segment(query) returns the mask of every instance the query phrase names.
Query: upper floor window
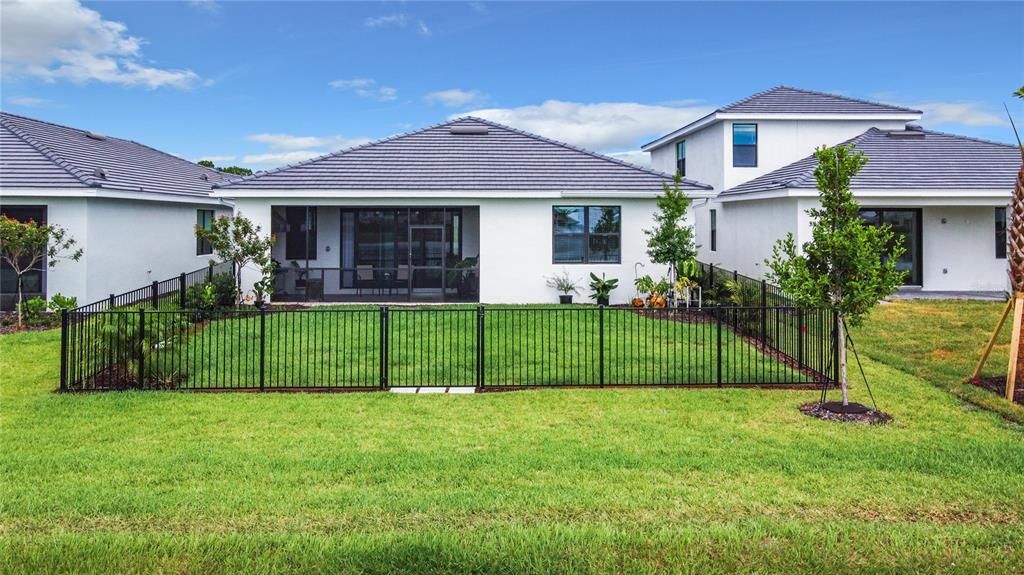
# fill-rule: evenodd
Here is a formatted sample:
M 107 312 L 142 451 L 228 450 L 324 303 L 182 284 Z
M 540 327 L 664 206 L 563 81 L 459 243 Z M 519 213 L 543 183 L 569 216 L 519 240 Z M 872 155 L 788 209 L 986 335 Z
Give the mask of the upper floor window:
M 682 177 L 686 177 L 686 141 L 684 140 L 676 143 L 676 167 L 678 174 Z
M 621 263 L 621 227 L 619 206 L 553 206 L 553 263 Z
M 995 209 L 995 253 L 997 259 L 1007 259 L 1007 209 L 1004 207 L 999 207 Z
M 214 217 L 214 210 L 202 209 L 198 209 L 197 214 L 196 225 L 197 229 L 203 229 L 207 230 L 211 229 Z M 200 256 L 205 255 L 209 255 L 213 253 L 212 246 L 208 240 L 196 237 L 196 255 Z
M 733 167 L 757 167 L 757 124 L 733 124 Z

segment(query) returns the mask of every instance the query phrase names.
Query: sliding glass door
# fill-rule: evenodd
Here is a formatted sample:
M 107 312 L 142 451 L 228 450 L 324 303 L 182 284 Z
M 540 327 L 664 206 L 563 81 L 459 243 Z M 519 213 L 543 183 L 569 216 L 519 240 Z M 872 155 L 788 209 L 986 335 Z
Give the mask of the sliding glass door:
M 862 218 L 870 225 L 890 225 L 896 238 L 902 238 L 905 251 L 897 260 L 897 269 L 906 273 L 903 285 L 914 286 L 922 286 L 921 257 L 922 246 L 921 235 L 921 209 L 864 208 L 860 213 Z

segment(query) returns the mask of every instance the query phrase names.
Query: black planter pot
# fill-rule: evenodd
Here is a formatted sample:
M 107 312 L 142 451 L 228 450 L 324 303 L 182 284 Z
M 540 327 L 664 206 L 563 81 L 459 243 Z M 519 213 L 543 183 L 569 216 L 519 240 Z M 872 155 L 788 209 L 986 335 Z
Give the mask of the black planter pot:
M 571 294 L 564 294 L 559 296 L 559 300 L 560 304 L 572 304 L 573 300 L 573 295 Z
M 605 297 L 600 297 L 596 298 L 596 301 L 597 305 L 601 305 L 605 306 L 609 305 L 609 299 L 606 295 Z

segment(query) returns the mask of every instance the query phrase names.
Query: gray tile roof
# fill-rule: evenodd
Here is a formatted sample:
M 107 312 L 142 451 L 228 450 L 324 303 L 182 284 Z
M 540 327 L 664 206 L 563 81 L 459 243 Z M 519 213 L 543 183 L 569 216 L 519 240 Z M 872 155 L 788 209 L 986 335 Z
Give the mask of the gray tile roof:
M 0 111 L 0 188 L 98 188 L 138 192 L 153 192 L 200 196 L 209 196 L 212 184 L 232 177 L 132 141 L 94 134 L 86 131 L 7 113 Z
M 781 114 L 789 113 L 850 114 L 922 114 L 921 111 L 902 107 L 820 92 L 784 86 L 778 86 L 756 94 L 715 110 L 720 113 Z
M 851 189 L 890 190 L 964 189 L 1000 189 L 1011 190 L 1021 163 L 1021 154 L 1017 146 L 921 129 L 911 125 L 907 130 L 885 131 L 873 128 L 843 143 L 852 145 L 868 157 L 867 165 L 852 179 Z M 816 182 L 813 173 L 817 166 L 817 159 L 812 155 L 722 192 L 722 197 L 785 189 L 816 189 Z
M 316 158 L 215 186 L 227 190 L 265 189 L 294 190 L 370 190 L 399 193 L 408 191 L 535 192 L 658 192 L 672 176 L 479 118 L 466 117 Z M 709 190 L 709 186 L 685 179 L 682 188 L 693 190 Z

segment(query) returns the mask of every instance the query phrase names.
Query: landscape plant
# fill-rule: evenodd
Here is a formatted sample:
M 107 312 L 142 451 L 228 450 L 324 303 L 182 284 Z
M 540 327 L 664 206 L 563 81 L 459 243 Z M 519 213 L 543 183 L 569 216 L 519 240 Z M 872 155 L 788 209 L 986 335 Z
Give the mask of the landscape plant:
M 562 303 L 571 303 L 571 295 L 579 293 L 579 284 L 578 280 L 572 278 L 569 274 L 567 270 L 563 270 L 561 273 L 550 276 L 546 278 L 546 285 L 556 290 L 561 296 Z
M 223 261 L 232 261 L 235 280 L 233 299 L 235 305 L 241 304 L 241 271 L 251 264 L 261 271 L 261 280 L 266 278 L 267 269 L 271 267 L 271 249 L 277 239 L 273 236 L 262 236 L 260 226 L 254 224 L 240 213 L 233 216 L 220 216 L 215 218 L 208 229 L 197 226 L 195 230 L 196 236 L 209 242 L 217 256 Z
M 17 325 L 19 329 L 23 327 L 22 305 L 24 301 L 23 286 L 23 276 L 30 271 L 43 271 L 41 264 L 45 258 L 47 267 L 52 268 L 61 260 L 66 259 L 77 261 L 82 257 L 83 250 L 77 247 L 77 242 L 63 227 L 33 221 L 21 222 L 0 213 L 0 257 L 10 268 L 16 279 L 17 303 Z
M 859 215 L 860 206 L 850 190 L 850 182 L 869 160 L 852 145 L 817 148 L 815 154 L 818 164 L 814 172 L 819 192 L 820 207 L 806 211 L 810 217 L 811 240 L 798 246 L 792 232 L 775 244 L 772 257 L 765 260 L 770 270 L 768 277 L 775 282 L 801 306 L 831 309 L 837 317 L 836 334 L 839 344 L 839 374 L 843 406 L 849 406 L 847 367 L 846 325 L 859 325 L 867 313 L 883 298 L 891 294 L 902 281 L 904 273 L 897 269 L 896 262 L 905 251 L 900 237 L 896 237 L 888 225 L 870 226 Z
M 64 311 L 70 311 L 78 307 L 78 302 L 76 297 L 69 297 L 58 293 L 53 295 L 47 305 L 48 309 L 52 312 L 58 314 Z
M 590 296 L 598 305 L 608 305 L 611 292 L 618 287 L 618 278 L 606 279 L 604 272 L 599 278 L 595 273 L 591 272 L 590 276 L 591 280 L 590 285 L 591 292 Z
M 47 308 L 47 301 L 41 297 L 37 296 L 17 304 L 17 312 L 21 322 L 31 326 L 36 326 L 43 323 L 43 315 Z
M 672 186 L 664 183 L 662 193 L 656 199 L 658 210 L 654 217 L 655 221 L 655 228 L 643 230 L 647 237 L 648 255 L 653 262 L 669 266 L 672 280 L 676 279 L 678 263 L 696 258 L 696 246 L 694 242 L 694 232 L 692 226 L 684 224 L 690 205 L 690 200 L 681 188 L 682 177 L 677 172 Z

